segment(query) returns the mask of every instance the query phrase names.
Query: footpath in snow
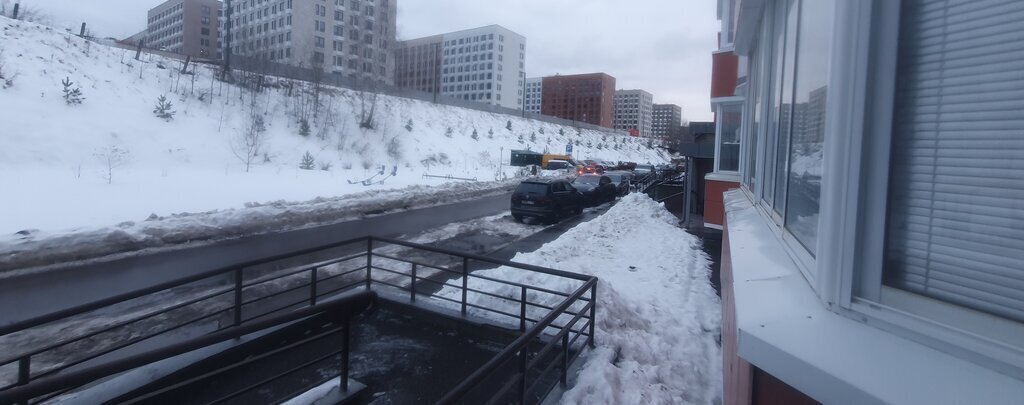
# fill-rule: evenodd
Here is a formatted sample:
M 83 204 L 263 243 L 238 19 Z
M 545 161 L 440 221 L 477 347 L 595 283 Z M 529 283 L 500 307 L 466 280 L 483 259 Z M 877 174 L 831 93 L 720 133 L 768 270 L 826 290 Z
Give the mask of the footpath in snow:
M 721 402 L 722 382 L 720 335 L 720 302 L 709 280 L 710 260 L 702 250 L 700 240 L 677 226 L 677 220 L 660 204 L 641 194 L 632 194 L 625 197 L 605 214 L 589 222 L 581 224 L 536 251 L 517 255 L 512 261 L 542 266 L 599 277 L 596 337 L 597 347 L 577 360 L 583 362 L 575 383 L 560 399 L 565 404 L 705 404 Z M 474 273 L 484 276 L 569 292 L 577 286 L 564 279 L 503 267 Z M 518 304 L 482 295 L 469 298 L 490 308 L 509 306 L 508 311 L 515 313 Z M 438 294 L 455 299 L 460 298 L 461 290 L 447 288 Z M 473 315 L 508 322 L 485 311 L 476 311 Z M 482 289 L 485 280 L 471 279 L 469 288 Z M 508 296 L 517 298 L 518 290 L 509 289 Z

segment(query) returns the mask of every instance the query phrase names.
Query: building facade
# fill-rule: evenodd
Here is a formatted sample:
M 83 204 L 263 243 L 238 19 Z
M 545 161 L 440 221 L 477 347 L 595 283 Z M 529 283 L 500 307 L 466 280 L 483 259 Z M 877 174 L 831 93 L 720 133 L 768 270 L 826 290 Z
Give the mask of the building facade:
M 608 128 L 614 128 L 614 111 L 615 78 L 604 73 L 592 73 L 573 75 L 543 77 L 542 82 L 542 114 L 571 120 L 584 122 Z
M 652 132 L 655 137 L 663 139 L 678 133 L 682 124 L 682 110 L 680 106 L 672 104 L 654 104 L 653 109 Z
M 394 84 L 399 87 L 413 89 L 424 92 L 437 93 L 441 91 L 443 42 L 443 35 L 434 36 L 405 41 L 396 41 L 395 54 L 395 73 Z
M 217 59 L 219 52 L 218 40 L 219 32 L 219 14 L 221 10 L 221 2 L 217 0 L 169 0 L 149 10 L 145 38 L 145 47 L 167 51 L 200 58 Z
M 1024 81 L 1019 24 L 1024 20 L 1024 3 L 993 0 L 952 1 L 940 0 L 721 0 L 719 7 L 727 47 L 721 50 L 738 61 L 733 78 L 715 81 L 724 91 L 730 81 L 734 90 L 717 104 L 717 126 L 719 167 L 735 164 L 735 190 L 718 194 L 724 211 L 722 285 L 725 404 L 788 403 L 1019 403 L 1024 396 L 1024 270 L 1024 182 L 1024 108 L 1019 108 Z
M 321 69 L 325 72 L 360 80 L 393 84 L 395 60 L 393 54 L 395 39 L 397 8 L 397 0 L 356 0 L 312 1 L 290 0 L 230 0 L 230 9 L 225 9 L 224 27 L 230 35 L 224 39 L 225 47 L 230 44 L 231 54 L 253 60 L 261 60 L 301 67 Z
M 653 122 L 653 95 L 643 90 L 636 89 L 632 90 L 616 90 L 613 103 L 614 117 L 614 129 L 629 131 L 636 134 L 641 137 L 651 137 L 653 134 L 652 128 Z
M 525 107 L 527 113 L 541 114 L 543 94 L 543 79 L 539 77 L 527 78 L 526 82 Z
M 439 90 L 443 95 L 515 109 L 523 109 L 524 96 L 526 53 L 526 38 L 499 25 L 481 27 L 399 42 L 398 48 L 402 59 L 396 66 L 396 85 L 421 90 L 429 87 L 419 83 L 430 82 L 423 77 L 430 72 L 440 72 L 437 77 Z M 433 54 L 431 49 L 439 49 L 440 55 Z

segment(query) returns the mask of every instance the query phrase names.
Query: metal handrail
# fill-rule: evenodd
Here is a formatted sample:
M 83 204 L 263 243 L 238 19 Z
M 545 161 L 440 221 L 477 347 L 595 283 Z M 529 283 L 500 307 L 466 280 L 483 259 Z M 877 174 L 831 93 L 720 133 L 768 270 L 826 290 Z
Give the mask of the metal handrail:
M 95 301 L 89 303 L 58 311 L 21 321 L 0 326 L 0 336 L 37 326 L 72 316 L 81 314 L 132 299 L 220 275 L 229 273 L 235 270 L 284 259 L 314 253 L 331 248 L 354 244 L 354 243 L 367 240 L 370 236 L 366 236 L 327 244 L 295 252 L 280 254 L 266 258 L 253 260 L 239 264 L 230 265 L 174 280 L 169 281 L 138 290 Z
M 220 316 L 231 310 L 235 318 L 230 327 L 217 329 L 210 334 L 196 339 L 206 339 L 243 327 L 252 328 L 294 313 L 273 315 L 281 310 L 306 311 L 316 305 L 319 298 L 364 285 L 368 291 L 376 284 L 408 291 L 413 302 L 417 295 L 461 305 L 462 316 L 467 316 L 467 309 L 474 308 L 518 319 L 522 335 L 495 358 L 460 384 L 451 394 L 460 395 L 457 390 L 468 390 L 495 371 L 496 367 L 510 359 L 508 353 L 515 353 L 550 328 L 561 329 L 560 337 L 575 332 L 574 344 L 582 334 L 593 348 L 596 304 L 596 277 L 466 253 L 392 239 L 366 236 L 224 267 L 30 319 L 0 328 L 0 336 L 98 309 L 125 301 L 168 290 L 206 279 L 235 275 L 230 286 L 211 286 L 216 295 L 200 294 L 198 299 L 175 304 L 170 310 L 234 292 L 234 305 L 213 314 Z M 470 261 L 514 268 L 580 281 L 582 285 L 572 294 L 471 273 Z M 275 261 L 316 253 L 353 244 L 365 252 L 274 271 L 273 275 L 261 277 L 256 281 L 243 282 L 245 269 Z M 41 353 L 35 349 L 30 355 L 19 354 L 3 364 L 18 362 L 19 376 L 14 388 L 5 387 L 0 394 L 9 395 L 26 387 L 37 387 L 58 377 L 80 375 L 61 366 L 34 377 L 29 372 L 32 357 Z M 461 262 L 461 268 L 436 266 L 372 251 L 382 245 L 393 245 L 455 257 Z M 416 290 L 416 282 L 437 282 L 417 275 L 417 267 L 434 268 L 444 271 L 461 282 L 442 282 L 438 283 L 461 291 L 461 299 L 422 293 Z M 300 275 L 309 271 L 309 279 L 287 286 L 285 290 L 247 300 L 242 300 L 242 290 L 267 282 Z M 242 317 L 242 307 L 265 299 L 292 293 L 303 288 L 310 288 L 310 294 L 296 302 L 273 302 L 273 309 L 255 316 Z M 467 280 L 472 277 L 518 288 L 522 291 L 521 298 L 501 296 L 469 287 Z M 467 300 L 470 291 L 507 300 L 510 305 L 520 304 L 519 316 L 499 306 L 491 308 Z M 321 278 L 317 276 L 323 265 L 332 265 L 365 257 L 366 264 L 358 263 L 354 269 Z M 374 265 L 374 256 L 412 264 L 411 274 Z M 357 273 L 350 283 L 327 292 L 317 289 L 318 283 Z M 403 286 L 390 280 L 376 280 L 372 277 L 373 269 L 411 278 L 411 286 Z M 527 301 L 527 290 L 549 294 L 560 302 L 548 305 Z M 527 316 L 526 307 L 550 309 L 538 322 Z M 123 327 L 167 311 L 163 310 L 118 323 L 115 327 Z M 105 328 L 60 343 L 69 344 L 113 329 Z M 553 322 L 563 315 L 575 316 L 567 325 L 557 325 Z M 582 302 L 586 303 L 581 310 L 571 311 L 572 306 Z M 573 329 L 580 318 L 589 320 L 577 329 Z M 164 333 L 160 332 L 135 340 L 131 344 Z M 105 355 L 107 351 L 91 355 L 86 360 Z M 302 309 L 295 310 L 296 305 L 312 305 Z M 583 296 L 588 289 L 592 292 L 589 297 Z M 531 328 L 527 329 L 527 321 L 532 322 Z M 357 275 L 364 270 L 366 275 Z
M 0 392 L 0 403 L 12 403 L 23 402 L 48 393 L 85 384 L 109 376 L 216 344 L 225 341 L 241 337 L 258 331 L 315 315 L 336 312 L 342 320 L 346 320 L 368 308 L 377 298 L 377 293 L 370 291 L 362 291 L 349 296 L 339 298 L 270 318 L 224 329 L 210 334 L 169 345 L 162 348 L 149 351 L 80 370 L 73 371 L 33 381 L 27 384 Z
M 436 404 L 452 404 L 458 401 L 506 362 L 510 360 L 527 347 L 531 341 L 540 335 L 542 331 L 556 319 L 576 300 L 589 290 L 593 289 L 597 282 L 597 278 L 590 278 L 585 284 L 576 290 L 573 294 L 531 328 L 526 331 L 500 352 L 458 385 L 443 396 Z

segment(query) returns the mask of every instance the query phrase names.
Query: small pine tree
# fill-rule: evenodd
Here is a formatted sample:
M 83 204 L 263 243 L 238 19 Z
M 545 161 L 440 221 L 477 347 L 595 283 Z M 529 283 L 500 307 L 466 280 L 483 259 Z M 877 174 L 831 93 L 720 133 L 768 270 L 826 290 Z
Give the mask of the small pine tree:
M 312 170 L 315 166 L 315 159 L 311 153 L 307 151 L 303 156 L 299 168 L 303 170 Z
M 410 132 L 413 130 L 413 123 L 412 119 L 409 119 L 406 124 L 405 127 L 406 130 Z
M 300 121 L 300 125 L 299 134 L 302 136 L 307 137 L 309 136 L 311 131 L 310 126 L 308 120 L 304 119 L 303 119 L 301 120 Z
M 329 162 L 321 162 L 319 165 L 320 170 L 323 171 L 330 171 L 332 167 L 332 164 Z
M 539 130 L 540 135 L 541 134 L 545 134 L 545 130 L 542 126 Z
M 471 135 L 471 138 L 474 140 L 479 140 L 478 130 L 474 129 Z
M 593 146 L 592 142 L 588 140 L 587 145 L 586 143 L 587 148 L 592 148 Z
M 451 138 L 452 138 L 453 130 L 451 127 L 447 127 L 447 129 L 445 135 L 446 137 Z
M 536 133 L 531 133 L 530 140 L 531 143 L 536 142 Z
M 511 120 L 508 120 L 506 125 L 506 129 L 510 131 L 512 130 L 512 125 Z
M 520 143 L 524 143 L 524 138 L 522 134 L 521 134 L 519 135 L 518 136 L 518 142 Z
M 75 84 L 69 80 L 71 79 L 68 77 L 62 81 L 63 89 L 63 97 L 67 105 L 77 105 L 82 104 L 85 98 L 83 96 L 80 87 L 71 87 Z
M 164 95 L 160 95 L 157 101 L 157 105 L 153 111 L 156 117 L 163 119 L 166 121 L 171 121 L 176 113 L 172 108 L 173 108 L 172 102 L 167 99 Z
M 489 129 L 488 134 L 488 138 L 490 139 L 494 139 L 494 133 L 493 129 Z
M 558 134 L 564 136 L 565 134 L 564 128 L 560 128 L 558 133 L 560 133 Z

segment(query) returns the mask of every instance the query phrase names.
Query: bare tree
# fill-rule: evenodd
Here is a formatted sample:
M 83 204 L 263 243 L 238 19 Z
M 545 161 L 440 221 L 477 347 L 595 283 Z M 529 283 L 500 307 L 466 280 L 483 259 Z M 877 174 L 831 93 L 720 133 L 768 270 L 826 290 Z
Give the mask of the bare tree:
M 377 106 L 377 101 L 379 93 L 378 85 L 376 81 L 364 79 L 361 83 L 359 92 L 360 106 L 360 127 L 366 129 L 374 129 L 375 123 L 375 114 Z
M 232 142 L 231 147 L 234 154 L 245 166 L 247 172 L 249 172 L 252 166 L 259 161 L 258 159 L 263 153 L 267 137 L 265 124 L 262 115 L 256 114 L 250 114 L 245 127 L 241 131 L 237 137 Z
M 115 170 L 127 164 L 130 160 L 130 155 L 128 150 L 122 148 L 115 144 L 99 149 L 94 155 L 99 161 L 102 167 L 101 173 L 108 184 L 112 183 L 113 174 Z

